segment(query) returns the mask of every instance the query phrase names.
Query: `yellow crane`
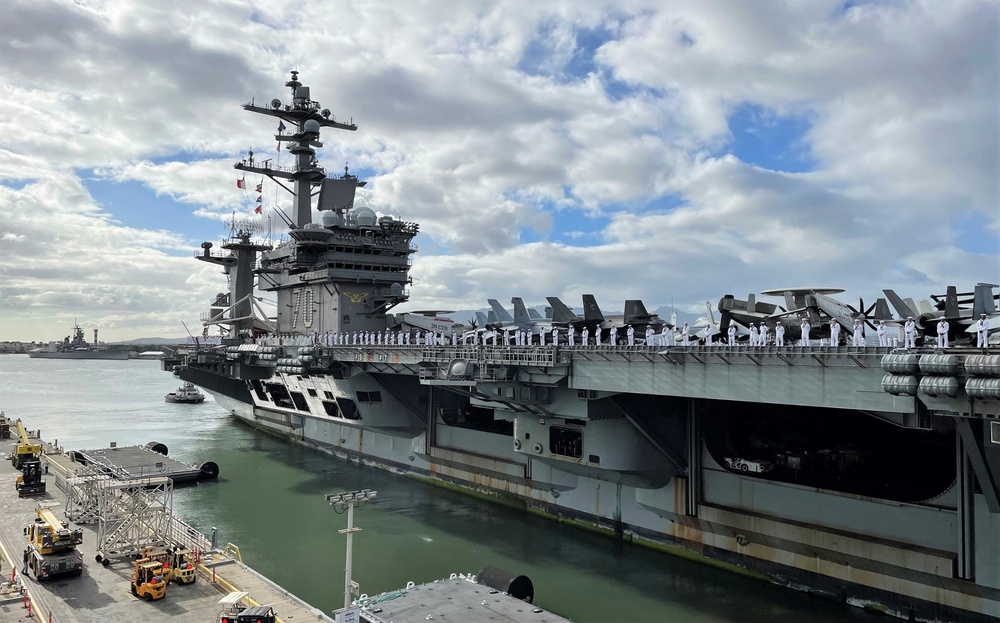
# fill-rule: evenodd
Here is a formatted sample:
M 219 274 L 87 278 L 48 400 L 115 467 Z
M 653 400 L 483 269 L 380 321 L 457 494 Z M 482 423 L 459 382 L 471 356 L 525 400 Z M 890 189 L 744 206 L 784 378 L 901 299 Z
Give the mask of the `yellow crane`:
M 20 419 L 18 419 L 15 424 L 20 441 L 13 452 L 10 457 L 12 464 L 16 469 L 20 469 L 23 462 L 33 459 L 38 459 L 41 454 L 41 444 L 33 442 Z
M 36 509 L 37 518 L 23 530 L 28 543 L 28 567 L 37 579 L 42 580 L 56 575 L 67 574 L 81 574 L 83 569 L 83 556 L 75 547 L 83 542 L 82 528 L 73 530 L 57 518 L 48 507 L 40 506 Z

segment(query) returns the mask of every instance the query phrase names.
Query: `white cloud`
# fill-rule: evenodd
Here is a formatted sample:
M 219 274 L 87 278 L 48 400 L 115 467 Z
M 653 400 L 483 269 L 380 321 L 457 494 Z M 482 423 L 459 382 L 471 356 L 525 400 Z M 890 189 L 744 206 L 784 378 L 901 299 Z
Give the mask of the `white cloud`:
M 326 133 L 320 159 L 333 172 L 343 165 L 372 172 L 361 201 L 422 225 L 413 307 L 479 307 L 486 297 L 522 296 L 532 303 L 554 293 L 575 301 L 586 290 L 615 308 L 625 298 L 693 305 L 728 292 L 806 283 L 840 286 L 868 298 L 889 285 L 920 298 L 945 286 L 995 278 L 1000 230 L 1000 54 L 996 1 L 859 3 L 845 10 L 842 2 L 586 2 L 400 3 L 391 10 L 372 0 L 315 5 L 292 1 L 182 0 L 162 5 L 114 0 L 15 0 L 0 26 L 0 200 L 0 269 L 5 317 L 0 339 L 22 335 L 28 326 L 52 327 L 81 311 L 130 338 L 141 332 L 178 334 L 179 319 L 192 320 L 223 283 L 220 275 L 190 258 L 199 241 L 234 209 L 234 161 L 249 148 L 276 159 L 270 121 L 239 111 L 242 102 L 286 97 L 285 72 L 297 67 L 317 98 L 341 120 L 354 117 L 359 133 Z M 792 174 L 751 166 L 728 154 L 735 141 L 727 117 L 743 104 L 762 109 L 766 121 L 790 114 L 810 124 L 798 146 L 817 164 L 811 172 Z M 93 176 L 100 183 L 137 182 L 205 219 L 206 226 L 173 233 L 151 225 L 124 206 L 99 205 L 80 178 Z M 983 221 L 988 252 L 972 248 L 949 219 L 964 214 Z M 596 217 L 608 227 L 593 235 L 580 222 Z M 525 229 L 542 242 L 523 244 Z

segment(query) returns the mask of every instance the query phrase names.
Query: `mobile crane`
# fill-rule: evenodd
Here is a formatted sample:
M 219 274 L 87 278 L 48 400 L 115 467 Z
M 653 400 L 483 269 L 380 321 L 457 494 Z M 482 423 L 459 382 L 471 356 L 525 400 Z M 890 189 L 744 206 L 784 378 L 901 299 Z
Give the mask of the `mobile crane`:
M 28 567 L 38 581 L 62 574 L 81 574 L 83 569 L 83 555 L 76 547 L 83 542 L 83 531 L 79 528 L 72 530 L 57 518 L 48 507 L 41 506 L 36 509 L 37 519 L 23 530 L 28 543 L 26 553 Z
M 33 459 L 39 459 L 42 449 L 40 443 L 33 443 L 28 433 L 20 419 L 14 422 L 20 441 L 10 456 L 11 463 L 15 469 L 21 469 L 23 462 Z

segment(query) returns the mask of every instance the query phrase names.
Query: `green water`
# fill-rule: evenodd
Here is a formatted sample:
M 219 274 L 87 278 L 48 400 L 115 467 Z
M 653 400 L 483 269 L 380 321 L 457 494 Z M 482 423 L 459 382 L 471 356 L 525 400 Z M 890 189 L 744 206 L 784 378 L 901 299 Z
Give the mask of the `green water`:
M 355 535 L 353 576 L 365 593 L 373 594 L 448 576 L 454 572 L 475 573 L 488 564 L 528 575 L 534 583 L 537 604 L 581 623 L 629 621 L 681 622 L 866 621 L 885 620 L 857 609 L 643 548 L 619 544 L 607 538 L 406 478 L 290 445 L 241 425 L 210 400 L 201 405 L 166 404 L 162 396 L 181 384 L 151 361 L 114 362 L 33 360 L 23 356 L 0 356 L 0 409 L 68 449 L 87 449 L 158 441 L 167 444 L 170 456 L 186 462 L 214 460 L 222 469 L 218 482 L 175 488 L 174 511 L 206 534 L 216 526 L 221 543 L 232 542 L 240 548 L 245 562 L 301 598 L 328 612 L 343 604 L 345 540 L 337 531 L 346 526 L 346 518 L 324 502 L 328 493 L 364 488 L 377 490 L 378 498 L 355 512 L 355 522 L 363 531 Z

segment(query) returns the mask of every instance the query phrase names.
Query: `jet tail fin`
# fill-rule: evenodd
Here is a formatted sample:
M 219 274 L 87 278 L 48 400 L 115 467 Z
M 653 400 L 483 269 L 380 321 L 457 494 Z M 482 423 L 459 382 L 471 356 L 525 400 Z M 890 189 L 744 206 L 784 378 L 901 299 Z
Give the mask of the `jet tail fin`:
M 511 301 L 514 309 L 513 321 L 518 324 L 531 324 L 531 319 L 521 297 L 512 297 Z
M 584 320 L 590 323 L 601 323 L 605 321 L 604 316 L 599 307 L 593 294 L 582 294 L 584 310 Z
M 993 288 L 1000 287 L 995 284 L 980 283 L 975 286 L 974 292 L 973 309 L 972 317 L 977 320 L 980 315 L 984 313 L 991 316 L 997 312 L 993 292 Z
M 488 299 L 488 302 L 497 320 L 501 322 L 513 322 L 513 318 L 511 316 L 501 305 L 496 299 Z
M 948 286 L 947 288 L 945 302 L 945 316 L 949 318 L 956 318 L 960 316 L 957 290 L 956 286 Z
M 480 327 L 485 327 L 489 320 L 488 316 L 482 312 L 476 312 L 477 326 Z
M 582 320 L 557 297 L 547 297 L 547 298 L 552 310 L 551 318 L 553 322 L 566 323 L 574 322 Z
M 909 316 L 916 318 L 919 315 L 915 309 L 909 305 L 891 289 L 884 289 L 883 292 L 890 303 L 900 317 L 904 319 Z
M 650 314 L 646 309 L 642 300 L 626 300 L 623 321 L 625 325 L 644 325 L 652 323 L 658 323 L 659 320 L 656 314 Z
M 873 318 L 876 320 L 889 320 L 893 318 L 885 299 L 880 296 L 876 301 Z

